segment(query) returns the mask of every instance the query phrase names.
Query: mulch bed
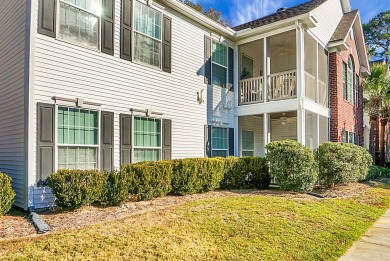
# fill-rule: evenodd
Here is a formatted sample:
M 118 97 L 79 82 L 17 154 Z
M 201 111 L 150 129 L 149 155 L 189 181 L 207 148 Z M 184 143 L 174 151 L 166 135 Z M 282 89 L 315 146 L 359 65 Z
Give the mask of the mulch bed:
M 297 198 L 305 200 L 320 200 L 317 198 L 307 194 L 280 191 L 280 190 L 273 188 L 266 190 L 248 190 L 226 191 L 216 191 L 203 194 L 199 194 L 183 196 L 168 196 L 150 201 L 138 202 L 128 202 L 119 207 L 109 207 L 105 208 L 94 206 L 85 207 L 72 211 L 65 211 L 53 209 L 40 214 L 41 218 L 50 226 L 53 232 L 67 231 L 96 224 L 138 215 L 146 212 L 159 210 L 170 209 L 186 203 L 203 199 L 237 196 L 248 196 L 265 195 L 290 198 Z M 0 241 L 24 237 L 33 237 L 37 236 L 36 231 L 28 218 L 27 214 L 19 211 L 12 211 L 11 213 L 0 218 Z M 338 198 L 357 197 L 375 184 L 367 184 L 357 183 L 344 186 L 339 186 L 333 189 L 317 188 L 314 192 L 323 195 L 328 198 Z

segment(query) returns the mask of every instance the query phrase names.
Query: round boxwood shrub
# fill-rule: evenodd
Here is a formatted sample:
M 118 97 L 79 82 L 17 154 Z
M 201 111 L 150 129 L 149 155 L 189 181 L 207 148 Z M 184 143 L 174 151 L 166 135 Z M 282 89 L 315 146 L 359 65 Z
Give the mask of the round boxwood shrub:
M 117 206 L 129 199 L 129 176 L 126 172 L 114 170 L 108 174 L 105 190 L 100 201 L 102 205 Z
M 270 174 L 278 179 L 279 185 L 282 190 L 303 191 L 311 191 L 313 188 L 318 176 L 316 164 L 314 156 L 311 150 L 298 142 L 291 140 L 283 140 L 279 141 L 275 141 L 266 145 L 267 152 L 268 150 L 266 157 L 270 164 Z
M 121 175 L 127 175 L 129 184 L 129 193 L 134 196 L 139 200 L 148 200 L 159 197 L 167 195 L 171 191 L 172 167 L 172 161 L 160 161 L 156 162 L 143 162 L 134 164 L 124 165 L 121 170 L 124 173 Z
M 11 209 L 12 205 L 14 202 L 15 193 L 11 185 L 11 178 L 7 175 L 3 173 L 0 172 L 0 216 L 4 215 L 5 214 Z
M 172 179 L 172 190 L 173 194 L 179 195 L 183 195 L 192 194 L 211 191 L 219 187 L 224 175 L 224 169 L 225 159 L 221 158 L 192 158 L 190 159 L 175 160 L 174 163 Z
M 56 199 L 55 202 L 57 206 L 67 209 L 73 209 L 92 204 L 93 202 L 100 201 L 105 191 L 108 174 L 106 171 L 100 172 L 96 170 L 66 170 L 64 169 L 50 175 L 47 180 L 47 184 L 51 189 Z
M 372 158 L 368 151 L 364 148 L 353 144 L 339 143 L 327 142 L 320 145 L 320 146 L 316 152 L 316 156 L 319 167 L 319 176 L 320 182 L 330 187 L 339 184 L 346 184 L 363 180 L 367 177 L 370 167 L 372 164 Z

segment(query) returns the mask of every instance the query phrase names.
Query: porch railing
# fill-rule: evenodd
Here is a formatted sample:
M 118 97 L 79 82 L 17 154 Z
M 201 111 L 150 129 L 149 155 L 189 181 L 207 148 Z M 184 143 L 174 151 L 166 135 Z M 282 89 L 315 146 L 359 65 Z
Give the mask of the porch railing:
M 255 77 L 257 78 L 253 78 L 242 80 L 239 83 L 239 88 L 240 94 L 239 105 L 255 103 L 263 102 L 263 77 Z
M 315 102 L 316 100 L 316 92 L 317 88 L 316 79 L 313 75 L 307 72 L 305 72 L 305 97 Z
M 268 98 L 270 101 L 287 99 L 296 98 L 297 94 L 296 70 L 290 70 L 292 71 L 287 71 L 270 75 L 270 84 L 268 90 Z

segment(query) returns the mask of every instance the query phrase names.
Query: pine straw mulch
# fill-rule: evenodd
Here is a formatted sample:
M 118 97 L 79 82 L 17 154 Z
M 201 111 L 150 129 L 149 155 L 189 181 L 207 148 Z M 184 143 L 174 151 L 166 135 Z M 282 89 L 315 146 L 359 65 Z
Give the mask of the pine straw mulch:
M 149 211 L 164 210 L 168 210 L 189 202 L 205 199 L 239 196 L 249 196 L 264 195 L 307 200 L 318 198 L 306 194 L 280 191 L 276 188 L 271 188 L 267 190 L 244 190 L 222 191 L 216 191 L 203 194 L 199 194 L 182 196 L 168 196 L 149 201 L 137 202 L 128 202 L 119 207 L 110 207 L 104 208 L 97 206 L 84 207 L 73 211 L 64 211 L 57 209 L 52 209 L 39 214 L 51 228 L 53 232 L 57 232 L 73 230 L 82 227 L 138 215 Z M 3 240 L 15 239 L 23 237 L 33 237 L 38 236 L 26 213 L 18 211 L 11 211 L 11 213 L 0 218 L 0 241 Z M 357 183 L 344 186 L 339 186 L 332 189 L 320 188 L 316 188 L 315 193 L 319 193 L 327 198 L 338 198 L 357 197 L 378 183 L 372 182 L 370 183 Z

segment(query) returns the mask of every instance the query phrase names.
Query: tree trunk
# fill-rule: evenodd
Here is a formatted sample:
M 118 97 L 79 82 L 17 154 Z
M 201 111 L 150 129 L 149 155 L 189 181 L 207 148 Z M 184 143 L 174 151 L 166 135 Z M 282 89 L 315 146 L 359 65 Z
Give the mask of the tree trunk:
M 388 120 L 389 119 L 381 119 L 380 122 L 380 165 L 383 166 L 385 165 L 386 152 L 385 151 L 385 140 L 386 128 L 385 128 L 387 124 Z
M 373 164 L 375 164 L 375 140 L 376 132 L 377 118 L 375 117 L 370 117 L 370 127 L 369 144 L 369 151 L 372 156 L 373 160 Z

